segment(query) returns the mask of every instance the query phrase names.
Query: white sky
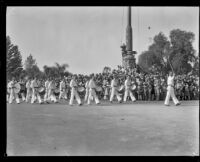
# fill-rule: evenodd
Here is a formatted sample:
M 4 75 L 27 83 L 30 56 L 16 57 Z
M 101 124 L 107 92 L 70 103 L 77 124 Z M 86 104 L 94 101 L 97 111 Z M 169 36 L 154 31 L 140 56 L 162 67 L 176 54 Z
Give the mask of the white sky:
M 125 40 L 126 18 L 127 7 L 7 7 L 7 33 L 11 38 L 12 43 L 18 45 L 24 61 L 30 53 L 32 54 L 41 70 L 43 70 L 44 65 L 53 66 L 57 61 L 59 64 L 66 63 L 70 64 L 68 70 L 73 73 L 81 73 L 85 74 L 102 72 L 103 66 L 109 66 L 116 69 L 117 65 L 122 65 L 122 59 L 120 46 L 121 44 L 121 36 L 124 42 Z M 150 43 L 150 37 L 153 37 L 161 31 L 168 37 L 171 30 L 179 28 L 179 29 L 193 32 L 195 35 L 195 41 L 193 45 L 195 50 L 199 51 L 199 7 L 132 7 L 133 48 L 135 50 L 140 54 L 142 51 L 147 50 L 148 46 Z M 150 25 L 151 29 L 147 30 Z M 137 60 L 138 55 L 137 53 L 136 58 Z

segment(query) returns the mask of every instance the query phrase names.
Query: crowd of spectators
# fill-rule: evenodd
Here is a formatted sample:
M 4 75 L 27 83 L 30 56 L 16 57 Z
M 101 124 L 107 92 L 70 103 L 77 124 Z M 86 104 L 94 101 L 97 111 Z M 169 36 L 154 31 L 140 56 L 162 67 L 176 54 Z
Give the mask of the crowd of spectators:
M 110 90 L 109 86 L 114 75 L 117 75 L 119 83 L 119 85 L 124 85 L 125 79 L 128 74 L 131 78 L 133 84 L 136 85 L 136 89 L 132 91 L 137 100 L 150 101 L 155 101 L 164 100 L 166 95 L 167 89 L 167 75 L 164 75 L 158 72 L 156 72 L 153 74 L 147 74 L 140 72 L 135 68 L 136 69 L 125 69 L 121 66 L 118 66 L 117 69 L 113 69 L 112 71 L 104 73 L 98 73 L 94 74 L 96 83 L 99 87 L 102 87 L 102 91 L 98 92 L 97 93 L 97 94 L 101 100 L 106 99 L 109 99 Z M 199 76 L 195 76 L 191 74 L 187 75 L 185 74 L 183 75 L 176 75 L 175 78 L 174 82 L 175 94 L 179 100 L 199 100 Z M 87 75 L 77 74 L 76 77 L 78 85 L 84 87 L 88 77 L 90 77 Z M 67 85 L 66 89 L 68 97 L 69 99 L 70 95 L 70 91 L 69 84 L 71 79 L 71 75 L 65 77 L 65 80 Z M 55 79 L 57 88 L 59 87 L 60 78 L 53 78 Z M 80 97 L 84 99 L 85 92 L 80 92 Z M 40 79 L 40 80 L 43 86 L 45 81 L 45 80 Z M 120 95 L 123 95 L 124 91 L 120 91 Z M 107 94 L 106 98 L 105 97 Z

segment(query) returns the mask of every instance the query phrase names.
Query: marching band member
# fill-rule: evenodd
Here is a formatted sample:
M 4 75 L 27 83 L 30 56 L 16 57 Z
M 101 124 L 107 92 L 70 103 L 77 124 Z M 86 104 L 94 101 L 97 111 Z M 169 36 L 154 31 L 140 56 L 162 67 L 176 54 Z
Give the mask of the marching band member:
M 49 96 L 48 100 L 50 100 L 54 102 L 55 103 L 57 103 L 57 101 L 56 97 L 54 93 L 55 87 L 56 89 L 55 81 L 52 79 L 51 79 L 48 85 L 48 98 Z
M 25 95 L 25 84 L 23 79 L 20 79 L 19 83 L 21 88 L 20 90 L 21 98 L 22 96 L 22 101 L 25 101 L 26 100 Z
M 71 81 L 70 80 L 71 93 L 69 105 L 72 106 L 73 104 L 74 97 L 75 97 L 80 107 L 82 105 L 81 100 L 77 91 L 78 86 L 76 81 L 74 80 L 76 79 L 75 75 L 73 75 Z
M 13 77 L 11 81 L 8 83 L 8 87 L 10 90 L 9 103 L 12 104 L 14 97 L 16 99 L 16 103 L 19 104 L 20 102 L 19 97 L 17 93 L 15 93 L 14 88 L 15 88 L 15 84 L 17 83 L 14 77 Z
M 117 83 L 117 79 L 116 78 L 118 77 L 114 76 L 112 81 L 111 82 L 111 91 L 110 102 L 112 103 L 114 96 L 116 95 L 118 102 L 121 103 L 122 101 L 122 99 L 118 93 L 117 88 L 118 87 Z
M 154 87 L 156 96 L 156 100 L 159 101 L 160 99 L 160 86 L 161 82 L 159 78 L 158 77 L 157 75 L 154 82 Z
M 31 82 L 32 93 L 31 104 L 33 104 L 37 99 L 39 103 L 42 104 L 42 101 L 38 91 L 39 86 L 39 82 L 37 81 L 37 77 L 35 77 Z
M 63 98 L 67 100 L 67 95 L 65 90 L 66 88 L 66 84 L 64 78 L 62 78 L 59 86 L 60 94 L 59 95 L 59 99 L 60 101 L 62 97 Z
M 7 89 L 7 102 L 9 102 L 9 98 L 10 94 Z M 9 90 L 9 82 L 11 81 L 7 81 L 7 87 Z
M 29 77 L 26 83 L 26 91 L 27 89 L 26 96 L 26 102 L 28 103 L 29 100 L 31 96 L 31 79 Z
M 171 96 L 173 100 L 173 101 L 176 106 L 180 105 L 180 103 L 176 97 L 174 93 L 174 80 L 175 74 L 170 71 L 169 74 L 167 81 L 167 86 L 168 84 L 167 89 L 167 93 L 164 104 L 167 106 L 169 106 L 169 100 Z
M 124 102 L 126 102 L 127 97 L 130 96 L 132 101 L 135 102 L 136 100 L 136 99 L 133 95 L 131 91 L 131 83 L 130 76 L 127 76 L 127 79 L 125 81 L 125 85 L 124 83 L 125 87 L 125 91 L 124 98 Z
M 44 102 L 48 103 L 49 95 L 48 97 L 49 93 L 49 87 L 50 79 L 48 77 L 44 84 L 46 85 L 44 85 L 45 87 L 45 93 L 44 98 Z
M 89 94 L 89 77 L 86 77 L 85 89 L 86 89 L 84 100 L 86 102 L 87 102 Z
M 105 78 L 103 81 L 104 95 L 104 100 L 107 100 L 109 95 L 109 84 L 107 79 Z
M 89 86 L 89 90 L 88 103 L 86 104 L 90 105 L 91 99 L 94 97 L 96 104 L 100 104 L 100 103 L 95 91 L 96 85 L 94 81 L 94 75 L 91 75 L 91 78 L 88 85 Z

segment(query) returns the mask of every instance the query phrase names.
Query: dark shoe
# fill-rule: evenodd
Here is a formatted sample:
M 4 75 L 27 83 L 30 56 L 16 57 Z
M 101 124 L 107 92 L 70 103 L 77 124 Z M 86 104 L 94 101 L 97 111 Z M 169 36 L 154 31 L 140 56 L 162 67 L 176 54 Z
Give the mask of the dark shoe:
M 114 102 L 110 101 L 111 104 Z
M 122 103 L 122 100 L 118 102 L 118 103 Z
M 171 105 L 163 104 L 166 106 L 170 106 Z
M 176 106 L 182 105 L 181 104 L 181 103 L 177 103 Z
M 78 105 L 81 106 L 83 104 L 81 103 Z

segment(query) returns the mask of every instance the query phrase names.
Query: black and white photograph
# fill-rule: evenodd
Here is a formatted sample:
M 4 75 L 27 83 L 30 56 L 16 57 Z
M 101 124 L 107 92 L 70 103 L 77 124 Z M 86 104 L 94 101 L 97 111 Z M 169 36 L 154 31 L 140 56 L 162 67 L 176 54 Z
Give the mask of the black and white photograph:
M 6 99 L 6 156 L 12 156 L 199 156 L 199 7 L 189 6 L 80 6 L 7 6 L 6 11 Z

